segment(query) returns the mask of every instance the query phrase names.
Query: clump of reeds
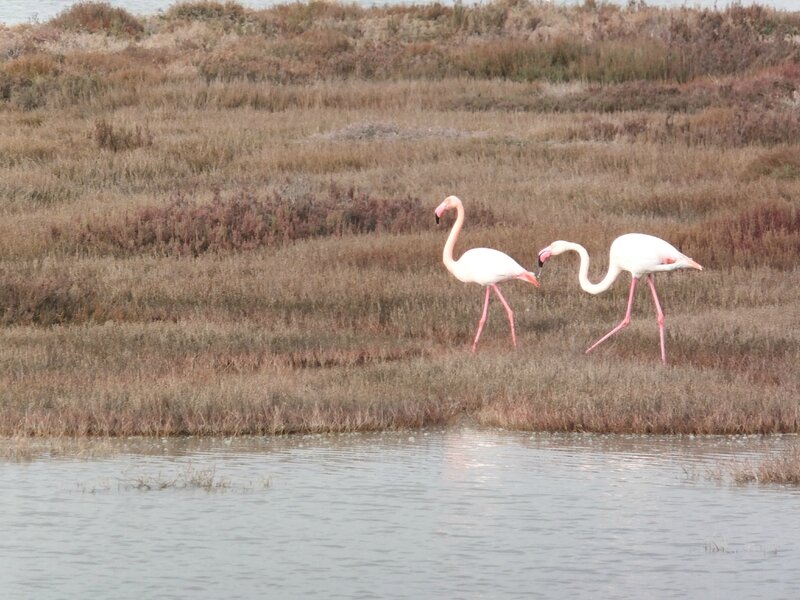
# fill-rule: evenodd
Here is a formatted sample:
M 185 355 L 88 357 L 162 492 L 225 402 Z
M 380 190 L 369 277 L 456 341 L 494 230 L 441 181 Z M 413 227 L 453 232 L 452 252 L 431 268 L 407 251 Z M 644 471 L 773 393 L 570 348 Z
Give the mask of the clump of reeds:
M 739 484 L 756 483 L 764 483 L 794 485 L 800 485 L 800 450 L 787 451 L 763 460 L 755 465 L 749 462 L 735 465 L 732 469 L 734 481 Z
M 104 119 L 100 119 L 95 124 L 93 137 L 99 148 L 109 150 L 116 152 L 138 148 L 152 146 L 153 142 L 153 136 L 151 132 L 147 127 L 143 128 L 138 125 L 131 129 L 121 126 L 115 126 Z
M 228 478 L 217 476 L 214 466 L 203 469 L 198 469 L 189 463 L 181 472 L 165 476 L 160 473 L 156 476 L 146 475 L 138 475 L 126 480 L 124 486 L 143 491 L 175 489 L 197 489 L 209 492 L 227 490 L 231 488 L 231 482 Z

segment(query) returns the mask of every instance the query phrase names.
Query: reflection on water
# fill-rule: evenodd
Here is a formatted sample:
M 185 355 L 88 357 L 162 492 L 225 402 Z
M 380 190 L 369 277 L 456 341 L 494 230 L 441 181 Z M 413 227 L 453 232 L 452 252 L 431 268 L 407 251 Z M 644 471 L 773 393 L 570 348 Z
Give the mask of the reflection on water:
M 779 486 L 735 486 L 708 477 L 708 472 L 731 460 L 757 459 L 800 443 L 796 437 L 691 438 L 529 434 L 467 430 L 389 434 L 268 438 L 134 440 L 87 442 L 29 442 L 19 460 L 0 462 L 0 585 L 7 598 L 253 598 L 456 598 L 515 597 L 794 598 L 800 586 L 800 545 L 799 492 Z M 175 482 L 181 478 L 190 484 L 140 487 L 137 481 Z M 11 456 L 12 441 L 0 441 L 0 456 Z

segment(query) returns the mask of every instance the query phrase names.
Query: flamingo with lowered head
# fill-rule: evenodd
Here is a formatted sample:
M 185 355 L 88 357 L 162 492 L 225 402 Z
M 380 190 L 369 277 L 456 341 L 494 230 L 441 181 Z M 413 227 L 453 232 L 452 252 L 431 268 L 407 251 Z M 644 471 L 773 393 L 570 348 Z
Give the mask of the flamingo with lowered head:
M 474 282 L 486 287 L 485 301 L 476 336 L 471 349 L 474 353 L 487 317 L 491 290 L 493 290 L 505 307 L 510 325 L 513 346 L 516 347 L 516 338 L 512 311 L 496 284 L 511 279 L 518 279 L 527 281 L 538 287 L 539 283 L 535 275 L 524 268 L 508 255 L 497 250 L 488 248 L 474 248 L 467 251 L 456 261 L 453 257 L 453 252 L 456 241 L 464 222 L 464 209 L 461 200 L 455 196 L 448 196 L 435 210 L 436 224 L 445 211 L 452 209 L 457 210 L 457 218 L 443 249 L 443 262 L 446 268 L 460 281 L 468 283 Z
M 635 290 L 640 278 L 646 274 L 656 310 L 660 336 L 661 361 L 666 364 L 664 316 L 653 281 L 653 273 L 688 268 L 701 270 L 704 268 L 691 258 L 683 254 L 666 241 L 650 235 L 638 233 L 628 233 L 617 238 L 611 243 L 608 273 L 599 283 L 593 284 L 588 280 L 589 258 L 586 248 L 576 243 L 560 240 L 554 242 L 539 252 L 538 261 L 540 269 L 550 257 L 569 251 L 576 251 L 580 257 L 580 264 L 578 277 L 581 288 L 587 292 L 596 295 L 608 289 L 623 270 L 630 272 L 632 277 L 626 314 L 620 323 L 586 350 L 587 354 L 603 342 L 630 324 L 631 312 Z

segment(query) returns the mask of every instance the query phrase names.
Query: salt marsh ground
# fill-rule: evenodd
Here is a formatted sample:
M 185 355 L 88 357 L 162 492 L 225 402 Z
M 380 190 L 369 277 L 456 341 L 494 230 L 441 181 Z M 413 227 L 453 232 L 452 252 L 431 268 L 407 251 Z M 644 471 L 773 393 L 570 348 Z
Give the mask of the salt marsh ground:
M 142 17 L 101 4 L 81 3 L 49 22 L 0 29 L 0 433 L 7 435 L 204 435 L 366 430 L 469 423 L 525 429 L 679 433 L 798 432 L 800 426 L 800 14 L 739 6 L 724 11 L 604 6 L 559 7 L 521 0 L 477 5 L 366 8 L 317 2 L 257 10 L 210 2 L 176 4 L 162 15 Z M 456 282 L 441 265 L 441 252 L 451 221 L 436 229 L 432 210 L 449 193 L 462 198 L 468 219 L 456 252 L 484 245 L 502 249 L 533 270 L 538 250 L 557 238 L 584 243 L 593 258 L 591 279 L 604 274 L 609 243 L 619 234 L 637 230 L 666 238 L 706 268 L 655 277 L 667 317 L 667 367 L 660 363 L 657 326 L 650 297 L 640 289 L 631 326 L 587 357 L 583 350 L 622 319 L 628 290 L 627 274 L 607 293 L 593 297 L 577 288 L 577 258 L 561 257 L 546 264 L 540 290 L 516 281 L 502 285 L 516 314 L 520 348 L 512 351 L 504 311 L 494 304 L 476 355 L 468 351 L 484 299 L 480 288 Z

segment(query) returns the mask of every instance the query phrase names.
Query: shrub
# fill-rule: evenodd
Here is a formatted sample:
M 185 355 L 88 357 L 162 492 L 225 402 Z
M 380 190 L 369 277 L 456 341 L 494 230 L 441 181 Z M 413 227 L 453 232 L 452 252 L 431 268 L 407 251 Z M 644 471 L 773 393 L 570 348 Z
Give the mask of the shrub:
M 79 225 L 71 233 L 56 228 L 50 233 L 55 240 L 65 240 L 76 248 L 93 248 L 103 251 L 132 253 L 145 252 L 173 255 L 198 255 L 209 252 L 237 251 L 284 244 L 299 239 L 324 236 L 338 236 L 373 232 L 402 233 L 422 230 L 430 226 L 431 212 L 416 198 L 375 198 L 364 192 L 331 186 L 326 196 L 319 198 L 308 196 L 289 202 L 277 193 L 265 198 L 258 198 L 248 190 L 242 190 L 226 198 L 217 191 L 210 202 L 203 204 L 191 203 L 184 193 L 176 193 L 166 205 L 140 208 L 131 215 L 101 217 Z M 470 221 L 475 224 L 490 224 L 495 221 L 490 211 L 476 207 L 471 210 Z
M 144 31 L 143 25 L 127 11 L 121 8 L 115 8 L 105 2 L 81 2 L 64 11 L 50 21 L 51 26 L 65 30 L 84 31 L 94 33 L 103 32 L 114 35 L 136 37 Z

